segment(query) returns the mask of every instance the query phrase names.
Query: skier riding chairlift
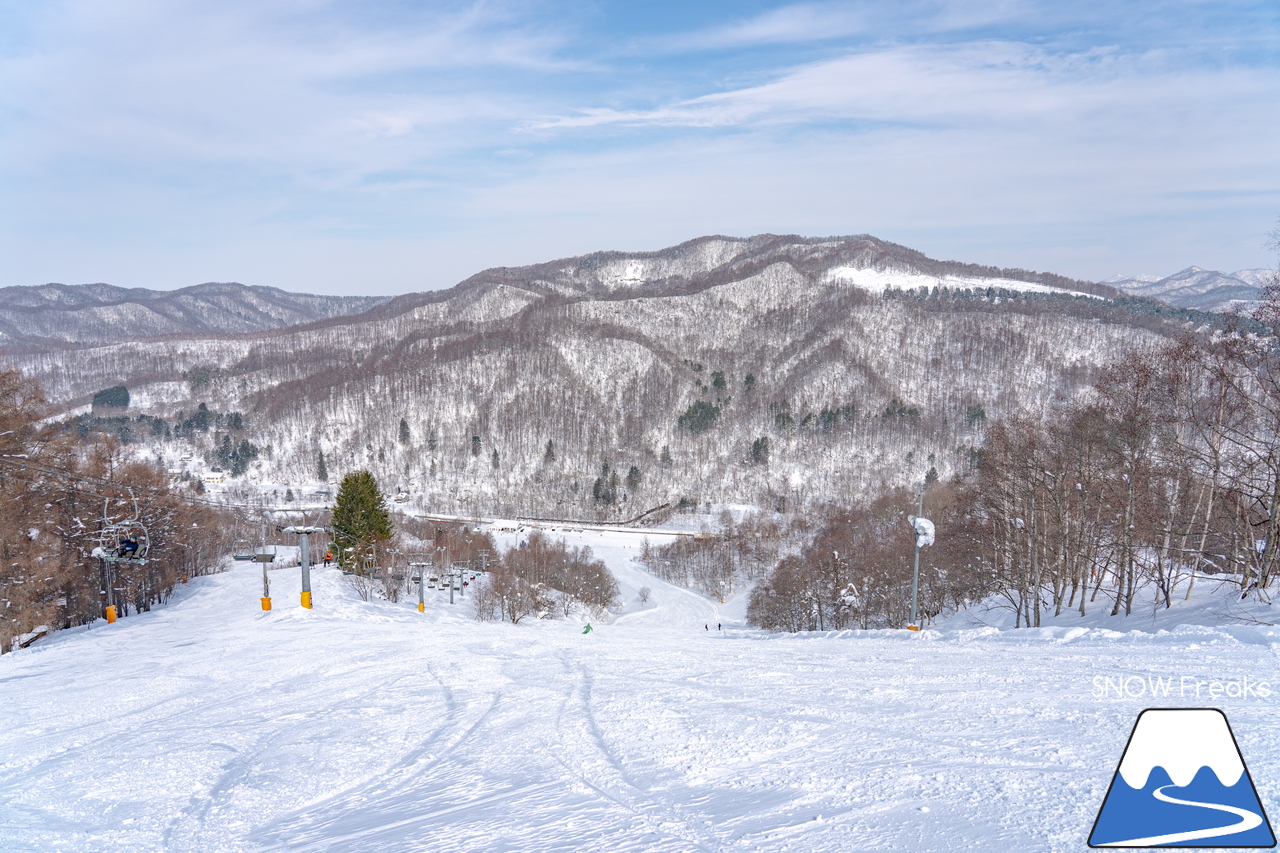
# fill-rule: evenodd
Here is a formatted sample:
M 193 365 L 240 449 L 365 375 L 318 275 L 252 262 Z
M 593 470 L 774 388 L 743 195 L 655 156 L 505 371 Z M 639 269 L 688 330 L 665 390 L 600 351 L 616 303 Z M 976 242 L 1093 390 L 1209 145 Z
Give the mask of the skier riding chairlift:
M 130 558 L 135 557 L 139 549 L 139 542 L 136 535 L 130 535 L 119 540 L 117 551 L 117 556 L 123 558 Z

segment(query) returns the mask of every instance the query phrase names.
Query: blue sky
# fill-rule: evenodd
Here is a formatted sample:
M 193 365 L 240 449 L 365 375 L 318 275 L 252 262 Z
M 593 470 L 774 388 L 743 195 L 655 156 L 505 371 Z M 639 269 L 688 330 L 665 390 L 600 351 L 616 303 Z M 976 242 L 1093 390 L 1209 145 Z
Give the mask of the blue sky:
M 3 0 L 0 4 L 0 285 L 98 282 L 163 289 L 226 280 L 322 293 L 395 293 L 446 287 L 485 267 L 533 263 L 602 249 L 653 250 L 706 234 L 873 234 L 942 258 L 1045 270 L 1090 279 L 1143 272 L 1167 275 L 1192 264 L 1224 270 L 1276 265 L 1264 242 L 1280 214 L 1280 4 L 1273 2 L 1025 2 L 719 3 L 391 2 L 112 0 Z

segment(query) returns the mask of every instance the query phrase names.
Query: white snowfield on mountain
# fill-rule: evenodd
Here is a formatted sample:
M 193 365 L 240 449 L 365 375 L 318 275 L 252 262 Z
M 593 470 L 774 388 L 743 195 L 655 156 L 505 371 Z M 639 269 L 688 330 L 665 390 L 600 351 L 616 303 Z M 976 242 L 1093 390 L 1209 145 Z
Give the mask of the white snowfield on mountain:
M 1201 767 L 1209 767 L 1224 786 L 1233 786 L 1238 782 L 1245 769 L 1225 718 L 1219 711 L 1211 709 L 1183 709 L 1171 710 L 1156 709 L 1143 712 L 1120 766 L 1120 774 L 1131 788 L 1140 789 L 1145 787 L 1150 773 L 1157 765 L 1165 768 L 1175 786 L 1182 787 L 1190 784 Z
M 887 289 L 913 290 L 921 288 L 945 287 L 955 290 L 984 290 L 989 287 L 1011 291 L 1069 294 L 1078 296 L 1090 294 L 1010 279 L 963 278 L 952 276 L 941 277 L 865 268 L 840 267 L 829 270 L 826 280 L 845 282 L 876 294 L 881 294 Z

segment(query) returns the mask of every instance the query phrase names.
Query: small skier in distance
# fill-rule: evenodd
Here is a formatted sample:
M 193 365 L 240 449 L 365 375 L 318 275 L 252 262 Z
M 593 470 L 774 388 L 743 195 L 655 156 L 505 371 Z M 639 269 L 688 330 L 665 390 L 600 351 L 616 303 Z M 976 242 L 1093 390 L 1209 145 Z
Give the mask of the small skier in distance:
M 708 624 L 704 624 L 704 630 L 708 630 L 709 632 L 709 626 Z
M 718 631 L 722 631 L 722 626 L 719 622 L 717 627 Z

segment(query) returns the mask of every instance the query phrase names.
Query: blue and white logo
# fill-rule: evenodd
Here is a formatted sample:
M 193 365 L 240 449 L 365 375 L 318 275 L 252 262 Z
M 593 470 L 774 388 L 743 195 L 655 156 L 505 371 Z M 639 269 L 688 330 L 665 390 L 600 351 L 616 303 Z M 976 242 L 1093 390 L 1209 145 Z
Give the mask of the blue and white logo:
M 1216 709 L 1146 709 L 1139 716 L 1089 838 L 1089 847 L 1126 848 L 1166 847 L 1175 848 L 1270 848 L 1277 842 L 1224 713 Z

